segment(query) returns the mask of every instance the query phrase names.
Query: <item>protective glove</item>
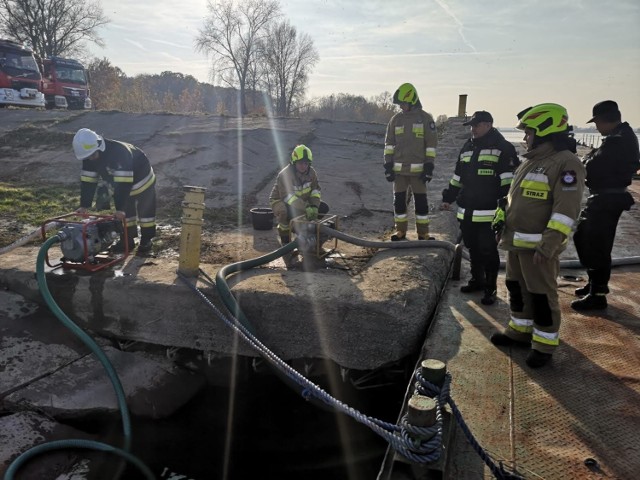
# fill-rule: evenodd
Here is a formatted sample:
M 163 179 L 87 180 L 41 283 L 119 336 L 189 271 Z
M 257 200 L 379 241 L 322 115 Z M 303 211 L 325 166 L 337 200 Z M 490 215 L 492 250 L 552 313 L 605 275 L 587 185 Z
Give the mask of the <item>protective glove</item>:
M 318 217 L 318 207 L 317 207 L 313 205 L 308 205 L 305 209 L 306 219 L 310 221 L 316 220 Z
M 420 173 L 420 178 L 423 182 L 424 183 L 428 183 L 432 180 L 432 176 L 434 168 L 434 165 L 431 163 L 424 163 L 423 166 L 423 170 L 421 174 Z
M 388 182 L 393 182 L 395 179 L 395 173 L 393 170 L 393 164 L 394 163 L 390 162 L 384 164 L 385 173 L 385 177 Z
M 492 229 L 495 235 L 501 235 L 505 224 L 505 220 L 506 198 L 503 198 L 499 200 L 497 209 L 494 214 L 494 217 L 492 221 Z

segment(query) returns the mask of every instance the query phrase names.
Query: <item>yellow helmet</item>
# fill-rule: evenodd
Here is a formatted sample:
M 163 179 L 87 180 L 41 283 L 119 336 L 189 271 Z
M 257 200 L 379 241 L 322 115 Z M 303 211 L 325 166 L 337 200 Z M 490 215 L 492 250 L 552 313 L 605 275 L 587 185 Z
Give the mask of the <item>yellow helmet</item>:
M 393 104 L 407 103 L 411 105 L 416 105 L 419 101 L 418 95 L 416 89 L 412 84 L 408 83 L 404 83 L 398 88 L 394 94 L 393 99 Z
M 523 130 L 526 128 L 534 129 L 537 137 L 543 137 L 555 133 L 567 132 L 569 130 L 568 115 L 566 108 L 560 105 L 552 103 L 543 103 L 521 111 L 518 115 L 519 122 L 516 128 Z
M 305 145 L 301 144 L 296 146 L 292 152 L 291 157 L 291 163 L 294 164 L 298 161 L 303 160 L 307 160 L 311 165 L 312 161 L 312 153 L 310 149 Z

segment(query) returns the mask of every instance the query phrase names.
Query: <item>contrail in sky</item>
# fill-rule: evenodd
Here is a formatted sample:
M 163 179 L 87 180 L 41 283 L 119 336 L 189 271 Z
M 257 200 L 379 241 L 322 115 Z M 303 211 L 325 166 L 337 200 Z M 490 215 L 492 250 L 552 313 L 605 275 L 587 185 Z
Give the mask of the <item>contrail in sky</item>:
M 471 48 L 475 52 L 477 51 L 475 47 L 467 40 L 464 34 L 464 26 L 462 23 L 454 14 L 443 0 L 434 0 L 454 21 L 458 26 L 458 32 L 464 44 Z

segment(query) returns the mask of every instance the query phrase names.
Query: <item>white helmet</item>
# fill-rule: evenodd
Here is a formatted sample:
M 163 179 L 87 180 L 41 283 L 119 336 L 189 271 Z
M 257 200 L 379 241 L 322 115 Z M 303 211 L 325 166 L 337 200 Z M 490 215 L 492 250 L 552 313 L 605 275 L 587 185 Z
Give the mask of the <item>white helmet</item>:
M 103 138 L 95 132 L 86 128 L 80 128 L 75 135 L 72 142 L 74 153 L 78 160 L 83 160 L 87 158 L 97 151 L 105 152 L 105 143 Z

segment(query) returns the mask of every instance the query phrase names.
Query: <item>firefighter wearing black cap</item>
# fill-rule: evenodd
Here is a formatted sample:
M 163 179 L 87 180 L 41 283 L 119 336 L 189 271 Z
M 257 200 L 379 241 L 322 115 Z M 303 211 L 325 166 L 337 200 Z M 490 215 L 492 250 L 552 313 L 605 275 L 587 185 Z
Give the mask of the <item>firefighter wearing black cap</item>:
M 557 278 L 559 271 L 559 255 L 565 248 L 579 214 L 584 186 L 585 169 L 575 152 L 575 140 L 569 135 L 568 114 L 562 105 L 547 103 L 528 108 L 518 115 L 520 121 L 517 128 L 524 130 L 527 149 L 522 163 L 516 170 L 508 195 L 505 210 L 497 209 L 495 226 L 501 237 L 499 247 L 507 251 L 506 272 L 506 285 L 509 292 L 510 320 L 506 329 L 491 336 L 492 343 L 499 346 L 523 345 L 532 347 L 525 361 L 530 368 L 540 368 L 547 363 L 558 345 L 561 319 L 557 288 Z
M 493 117 L 488 111 L 478 111 L 463 125 L 471 127 L 471 137 L 465 143 L 460 151 L 453 176 L 450 181 L 448 188 L 443 191 L 441 210 L 449 210 L 451 203 L 456 202 L 458 206 L 457 215 L 462 233 L 464 243 L 469 250 L 471 266 L 471 280 L 459 289 L 465 293 L 484 290 L 484 295 L 480 302 L 488 306 L 495 302 L 497 291 L 497 280 L 500 260 L 496 241 L 492 228 L 492 221 L 499 200 L 507 195 L 513 176 L 513 171 L 519 162 L 515 147 L 493 126 Z
M 590 193 L 585 207 L 581 213 L 574 241 L 581 264 L 587 268 L 588 284 L 575 290 L 575 295 L 583 297 L 572 302 L 571 307 L 576 310 L 603 309 L 607 307 L 606 295 L 609 291 L 608 286 L 611 270 L 611 255 L 618 222 L 623 211 L 628 210 L 635 202 L 626 187 L 632 183 L 633 176 L 640 168 L 638 139 L 629 123 L 621 121 L 621 115 L 617 103 L 611 100 L 605 100 L 593 106 L 592 117 L 587 123 L 593 122 L 603 138 L 600 147 L 593 150 L 582 159 L 586 169 L 586 184 Z
M 415 86 L 406 82 L 395 91 L 392 102 L 399 105 L 402 110 L 391 118 L 387 127 L 384 150 L 384 167 L 386 180 L 393 183 L 395 232 L 391 237 L 392 241 L 405 240 L 408 228 L 407 206 L 409 189 L 413 192 L 415 204 L 416 228 L 418 240 L 427 240 L 429 236 L 429 221 L 426 183 L 430 182 L 433 174 L 437 143 L 437 133 L 435 123 L 431 115 L 423 110 Z

